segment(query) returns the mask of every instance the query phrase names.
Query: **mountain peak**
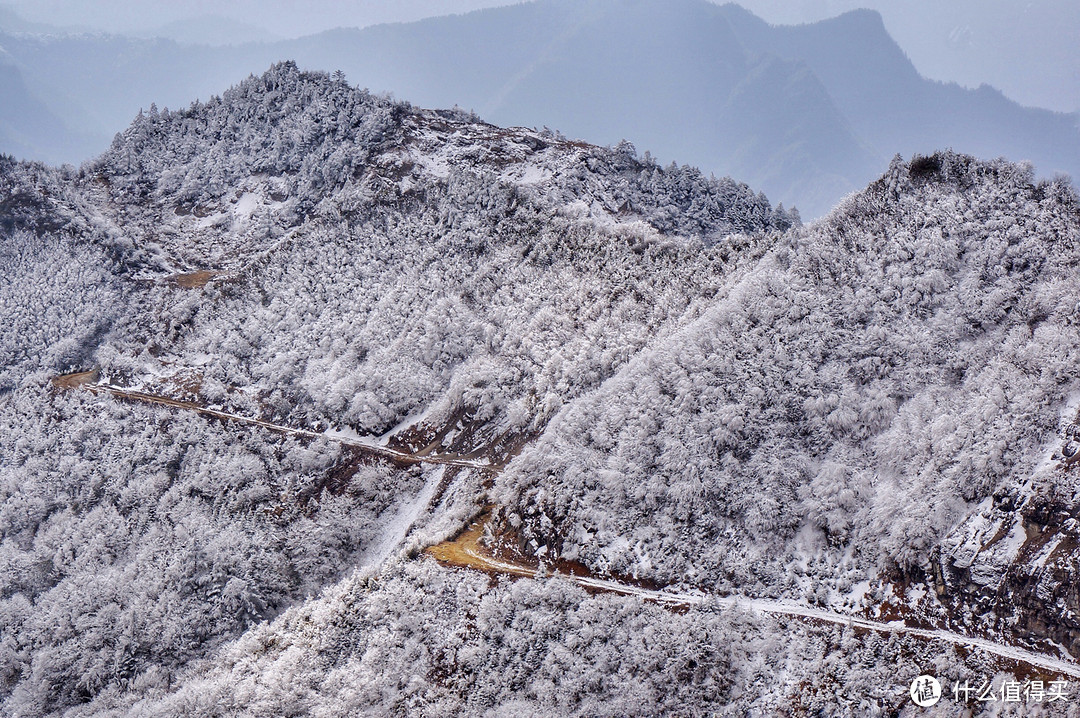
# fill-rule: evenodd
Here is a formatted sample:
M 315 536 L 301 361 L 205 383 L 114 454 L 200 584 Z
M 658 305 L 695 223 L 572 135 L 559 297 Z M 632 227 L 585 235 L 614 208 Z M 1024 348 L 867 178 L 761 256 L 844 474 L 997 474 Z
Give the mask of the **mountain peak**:
M 228 228 L 244 224 L 261 207 L 286 202 L 293 223 L 313 215 L 372 214 L 378 206 L 417 202 L 478 181 L 530 196 L 543 204 L 561 208 L 572 205 L 603 222 L 643 222 L 653 232 L 712 242 L 735 231 L 784 229 L 799 221 L 797 212 L 772 207 L 765 196 L 729 178 L 711 179 L 692 166 L 660 166 L 649 158 L 639 159 L 629 142 L 610 149 L 568 139 L 554 132 L 515 127 L 503 128 L 483 122 L 475 115 L 461 110 L 424 110 L 350 87 L 340 75 L 303 71 L 293 62 L 282 62 L 215 97 L 180 111 L 144 111 L 87 170 L 107 182 L 113 195 L 138 197 L 155 207 L 167 223 L 175 216 L 206 218 L 211 242 L 227 242 Z
M 837 21 L 854 24 L 866 28 L 871 28 L 887 33 L 882 15 L 878 10 L 869 8 L 857 8 L 842 13 L 834 18 Z
M 142 112 L 125 131 L 117 135 L 110 149 L 92 165 L 95 171 L 144 182 L 160 182 L 174 190 L 179 182 L 192 200 L 227 191 L 229 180 L 254 173 L 299 174 L 316 186 L 332 181 L 339 183 L 364 163 L 374 147 L 386 140 L 396 123 L 395 114 L 407 106 L 352 87 L 327 73 L 300 70 L 294 61 L 278 62 L 261 75 L 249 77 L 220 95 L 175 112 Z M 177 168 L 200 165 L 215 178 L 206 183 L 183 180 Z

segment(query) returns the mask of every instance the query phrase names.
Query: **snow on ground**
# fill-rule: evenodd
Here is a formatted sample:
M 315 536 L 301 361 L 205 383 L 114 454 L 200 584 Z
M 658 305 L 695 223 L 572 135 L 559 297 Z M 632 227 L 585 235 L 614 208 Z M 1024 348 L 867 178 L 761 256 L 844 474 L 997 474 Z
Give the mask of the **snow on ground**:
M 521 185 L 534 185 L 549 181 L 554 176 L 554 172 L 549 168 L 533 164 L 525 164 L 521 166 L 514 166 L 502 174 L 502 180 Z
M 409 414 L 396 425 L 378 437 L 378 445 L 382 447 L 387 446 L 391 438 L 403 431 L 413 426 L 417 426 L 425 422 L 436 405 L 432 404 L 424 408 Z
M 249 218 L 260 205 L 260 198 L 255 194 L 251 192 L 245 192 L 237 201 L 232 212 L 239 217 Z
M 1046 562 L 1058 547 L 1061 543 L 1064 537 L 1060 535 L 1058 535 L 1044 546 L 1036 557 L 1030 561 L 1030 565 L 1036 569 L 1040 569 L 1044 567 Z
M 430 504 L 437 488 L 443 479 L 446 467 L 442 465 L 428 470 L 428 477 L 423 487 L 413 500 L 400 504 L 380 532 L 380 539 L 363 554 L 357 567 L 358 571 L 373 571 L 378 569 L 402 544 L 411 529 Z
M 970 572 L 971 580 L 981 585 L 992 585 L 998 581 L 1006 569 L 1015 559 L 1027 539 L 1027 534 L 1024 529 L 1022 521 L 1016 520 L 1008 534 L 1002 539 L 986 549 L 989 553 L 987 559 L 972 564 Z
M 587 589 L 600 590 L 631 596 L 672 606 L 690 606 L 706 604 L 747 609 L 756 613 L 793 616 L 886 633 L 901 633 L 982 650 L 998 656 L 1080 679 L 1080 666 L 1073 662 L 1054 658 L 1013 646 L 997 643 L 990 640 L 966 636 L 950 631 L 909 627 L 902 621 L 881 622 L 813 607 L 787 600 L 758 599 L 735 596 L 719 597 L 699 592 L 671 592 L 664 590 L 654 590 L 598 578 L 558 574 L 561 578 Z M 475 549 L 465 549 L 475 559 L 477 567 L 520 576 L 537 577 L 540 573 L 533 569 L 491 557 Z
M 362 435 L 349 427 L 343 428 L 329 428 L 324 431 L 323 435 L 332 440 L 343 443 L 374 448 L 384 448 L 385 444 L 376 437 Z

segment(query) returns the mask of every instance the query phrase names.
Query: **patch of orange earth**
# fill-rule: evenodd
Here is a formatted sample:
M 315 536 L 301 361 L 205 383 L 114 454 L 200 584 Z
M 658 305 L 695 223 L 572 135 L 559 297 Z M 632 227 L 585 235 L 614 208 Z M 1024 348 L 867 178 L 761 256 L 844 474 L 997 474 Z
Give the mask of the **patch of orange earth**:
M 537 570 L 505 561 L 501 561 L 491 556 L 487 548 L 479 544 L 490 515 L 487 511 L 468 526 L 463 532 L 453 539 L 427 548 L 425 552 L 441 563 L 452 566 L 465 567 L 492 573 L 509 574 L 525 577 L 536 577 Z
M 544 575 L 558 574 L 570 579 L 590 593 L 610 592 L 631 593 L 636 589 L 658 590 L 663 587 L 654 582 L 622 576 L 613 576 L 603 580 L 610 582 L 608 587 L 598 587 L 589 581 L 600 578 L 582 564 L 559 557 L 541 559 L 522 555 L 513 548 L 519 543 L 513 535 L 496 527 L 494 545 L 480 542 L 490 522 L 495 506 L 487 506 L 479 516 L 454 538 L 425 549 L 426 553 L 445 565 L 470 568 L 488 573 L 534 578 Z M 612 587 L 620 583 L 626 590 Z
M 76 388 L 97 382 L 100 376 L 99 368 L 95 368 L 91 370 L 53 377 L 50 381 L 55 388 L 67 390 Z
M 222 273 L 214 270 L 197 270 L 199 271 L 174 275 L 168 279 L 170 282 L 181 288 L 190 289 L 204 287 L 213 278 L 220 275 Z

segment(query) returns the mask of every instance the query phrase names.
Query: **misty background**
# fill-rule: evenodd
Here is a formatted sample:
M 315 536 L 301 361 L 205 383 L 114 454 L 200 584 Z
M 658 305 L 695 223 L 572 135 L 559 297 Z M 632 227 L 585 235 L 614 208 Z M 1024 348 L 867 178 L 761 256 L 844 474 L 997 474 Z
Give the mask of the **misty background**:
M 1080 111 L 1080 4 L 1070 0 L 910 0 L 901 3 L 878 0 L 741 0 L 739 4 L 773 25 L 816 22 L 861 7 L 881 12 L 886 28 L 923 76 L 974 88 L 985 82 L 1021 104 L 1066 112 Z M 294 38 L 339 27 L 363 27 L 380 23 L 413 21 L 429 17 L 513 4 L 502 0 L 356 0 L 347 3 L 336 0 L 237 0 L 227 3 L 204 0 L 187 0 L 183 3 L 149 0 L 7 0 L 0 8 L 9 29 L 21 18 L 26 29 L 57 29 L 167 37 L 187 42 L 223 43 Z
M 609 144 L 625 138 L 658 157 L 734 177 L 813 218 L 824 213 L 841 197 L 882 173 L 891 157 L 948 148 L 983 156 L 1033 161 L 1040 175 L 1080 174 L 1080 5 L 1062 0 L 1024 3 L 1004 0 L 886 3 L 879 0 L 742 0 L 742 9 L 694 0 L 547 0 L 525 4 L 493 0 L 406 0 L 402 2 L 207 2 L 9 0 L 0 12 L 0 150 L 21 158 L 76 163 L 101 153 L 142 107 L 182 107 L 215 94 L 281 59 L 294 59 L 307 69 L 344 70 L 351 83 L 429 107 L 460 105 L 497 124 L 546 125 L 590 142 Z M 850 12 L 864 6 L 877 12 Z

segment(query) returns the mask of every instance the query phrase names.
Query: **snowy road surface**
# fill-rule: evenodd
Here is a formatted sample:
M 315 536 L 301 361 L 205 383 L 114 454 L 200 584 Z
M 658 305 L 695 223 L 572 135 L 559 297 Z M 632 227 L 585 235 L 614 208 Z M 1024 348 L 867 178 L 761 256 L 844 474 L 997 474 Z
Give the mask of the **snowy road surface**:
M 380 444 L 377 439 L 370 439 L 338 430 L 320 432 L 290 427 L 203 406 L 197 403 L 184 401 L 101 383 L 89 383 L 82 386 L 93 393 L 106 392 L 118 398 L 178 408 L 229 421 L 262 427 L 278 433 L 315 439 L 326 439 L 389 458 L 406 462 L 451 465 L 480 469 L 488 469 L 492 466 L 485 460 L 472 460 L 451 456 L 431 454 L 421 456 L 399 451 Z
M 949 631 L 911 627 L 900 621 L 883 622 L 812 607 L 792 601 L 761 599 L 733 596 L 720 597 L 702 592 L 688 593 L 648 589 L 611 580 L 548 571 L 543 575 L 554 575 L 587 589 L 631 596 L 673 607 L 686 607 L 706 604 L 741 608 L 763 614 L 797 617 L 883 633 L 900 633 L 981 650 L 1000 657 L 1037 667 L 1057 674 L 1080 678 L 1080 665 L 1073 662 L 985 639 L 971 637 Z M 442 563 L 534 579 L 540 575 L 536 568 L 499 559 L 489 554 L 477 542 L 484 529 L 478 522 L 456 539 L 430 548 L 426 551 Z
M 562 578 L 587 589 L 628 595 L 674 607 L 684 607 L 706 604 L 744 608 L 758 613 L 798 617 L 885 633 L 900 633 L 972 648 L 1063 675 L 1080 678 L 1080 664 L 1008 645 L 943 630 L 911 627 L 900 621 L 883 622 L 834 612 L 790 601 L 759 599 L 735 596 L 720 597 L 704 593 L 687 593 L 649 589 L 604 579 L 568 574 L 557 574 Z M 84 388 L 96 392 L 106 392 L 119 398 L 180 408 L 230 421 L 259 426 L 275 432 L 315 439 L 324 438 L 400 461 L 461 466 L 479 469 L 491 469 L 489 462 L 437 455 L 418 456 L 395 450 L 364 438 L 337 431 L 318 432 L 284 426 L 199 405 L 101 383 L 87 383 Z M 536 569 L 498 559 L 486 553 L 477 541 L 482 530 L 474 526 L 457 539 L 429 548 L 428 552 L 443 563 L 535 579 L 539 575 Z M 388 523 L 383 538 L 363 558 L 363 565 L 378 565 L 404 539 L 420 512 L 427 506 L 439 478 L 434 475 L 414 500 L 400 507 Z

